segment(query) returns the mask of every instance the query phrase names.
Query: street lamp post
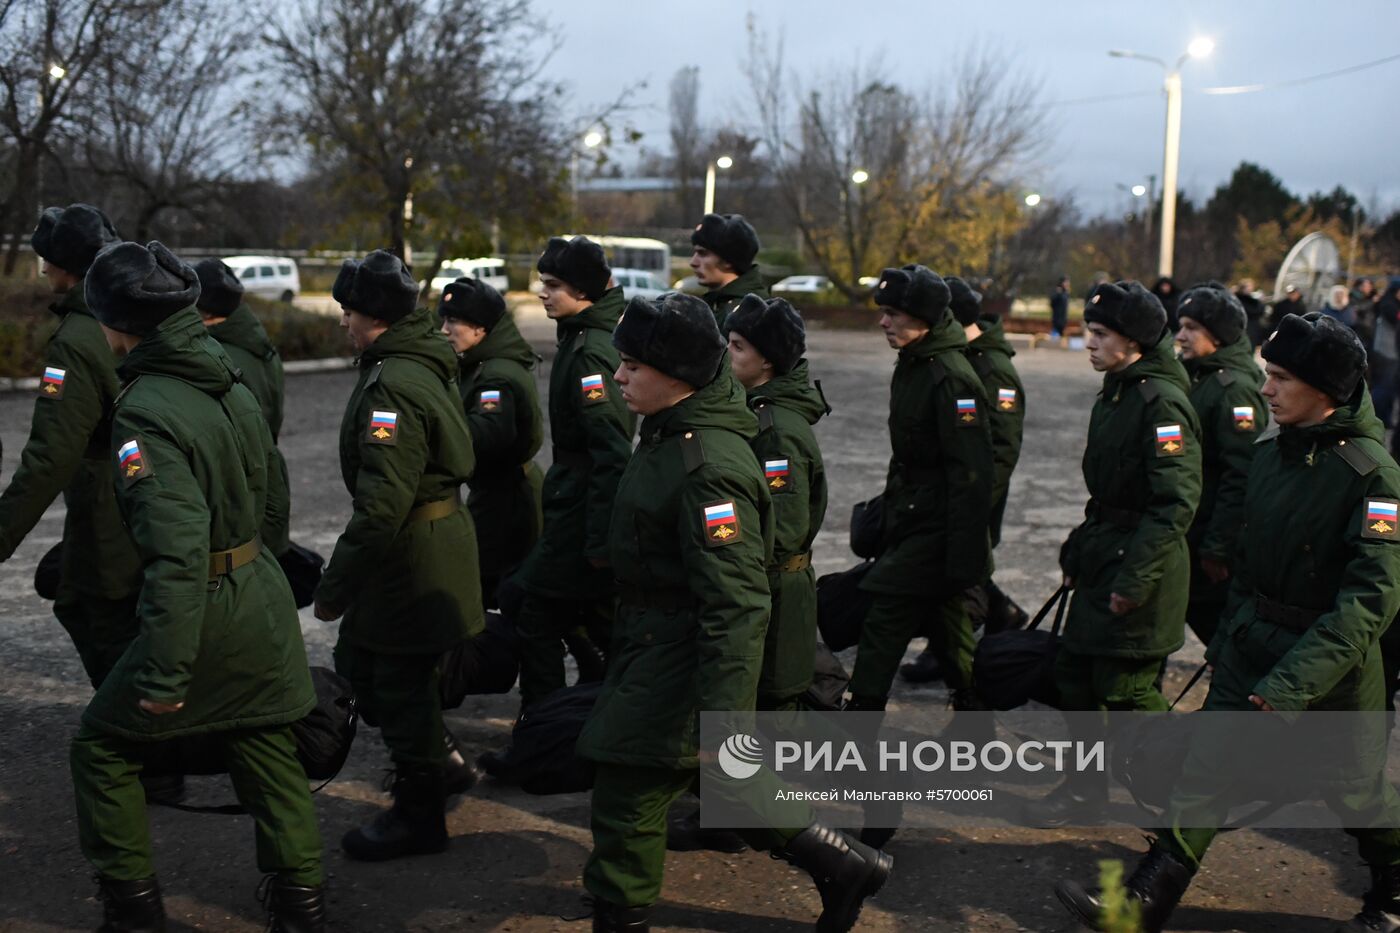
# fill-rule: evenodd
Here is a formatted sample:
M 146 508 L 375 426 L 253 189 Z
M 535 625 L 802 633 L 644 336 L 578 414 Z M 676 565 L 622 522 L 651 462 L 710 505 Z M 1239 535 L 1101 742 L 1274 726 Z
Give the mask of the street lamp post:
M 1161 234 L 1159 252 L 1159 276 L 1171 277 L 1174 260 L 1174 242 L 1181 117 L 1181 79 L 1180 70 L 1187 60 L 1204 58 L 1214 50 L 1214 42 L 1206 37 L 1197 37 L 1191 41 L 1186 52 L 1179 57 L 1172 68 L 1166 62 L 1155 57 L 1125 50 L 1110 50 L 1109 55 L 1113 57 L 1137 59 L 1156 63 L 1165 71 L 1164 86 L 1167 102 L 1163 165 L 1163 202 L 1161 218 Z
M 577 217 L 579 204 L 578 198 L 579 190 L 580 151 L 577 139 L 572 147 L 571 160 L 572 213 Z M 582 136 L 581 142 L 584 148 L 591 150 L 602 144 L 604 137 L 598 129 L 592 129 Z
M 716 168 L 728 170 L 733 164 L 733 159 L 727 155 L 722 155 L 707 165 L 705 185 L 704 214 L 714 213 L 714 208 L 716 181 Z

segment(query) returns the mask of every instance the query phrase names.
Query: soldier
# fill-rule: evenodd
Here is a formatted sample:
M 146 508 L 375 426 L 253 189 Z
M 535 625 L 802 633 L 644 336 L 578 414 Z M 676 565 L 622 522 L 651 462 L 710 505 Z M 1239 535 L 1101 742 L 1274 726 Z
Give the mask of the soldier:
M 243 299 L 244 287 L 232 269 L 219 260 L 208 258 L 194 265 L 201 287 L 197 308 L 210 335 L 222 345 L 240 373 L 240 381 L 253 393 L 269 426 L 280 471 L 285 485 L 288 477 L 285 459 L 276 447 L 283 420 L 284 376 L 281 357 L 261 323 Z M 262 532 L 263 545 L 280 559 L 289 546 L 289 512 L 278 517 L 285 520 L 277 527 L 265 527 Z
M 540 498 L 542 475 L 532 460 L 542 443 L 542 420 L 533 371 L 535 355 L 517 327 L 501 295 L 489 285 L 472 278 L 460 278 L 443 288 L 438 309 L 443 331 L 458 356 L 458 389 L 464 406 L 477 464 L 469 484 L 468 504 L 479 540 L 491 543 L 479 551 L 483 596 L 486 607 L 496 607 L 499 582 L 523 561 L 540 534 Z
M 692 232 L 691 239 L 694 248 L 690 264 L 699 284 L 709 289 L 703 298 L 714 313 L 718 324 L 722 327 L 727 316 L 746 295 L 754 294 L 764 299 L 769 296 L 755 260 L 760 247 L 756 232 L 743 216 L 738 214 L 706 214 Z
M 471 787 L 476 775 L 455 755 L 450 776 L 443 767 L 455 746 L 442 721 L 438 683 L 442 653 L 480 632 L 484 625 L 474 527 L 460 496 L 460 486 L 473 474 L 473 448 L 455 383 L 456 361 L 449 343 L 433 331 L 426 309 L 417 308 L 417 286 L 401 259 L 378 249 L 361 260 L 345 260 L 332 288 L 361 371 L 342 420 L 339 445 L 342 475 L 354 503 L 354 513 L 338 541 L 315 595 L 315 617 L 329 622 L 344 616 L 334 653 L 337 671 L 352 683 L 365 721 L 379 728 L 394 765 L 393 805 L 364 827 L 348 831 L 340 845 L 353 859 L 380 860 L 443 850 L 447 843 L 444 808 L 446 794 Z
M 1395 519 L 1400 496 L 1400 469 L 1384 449 L 1384 429 L 1364 403 L 1365 353 L 1358 338 L 1343 325 L 1313 313 L 1286 317 L 1263 348 L 1267 376 L 1262 391 L 1277 424 L 1261 437 L 1248 476 L 1238 560 L 1232 565 L 1230 609 L 1206 654 L 1214 669 L 1204 709 L 1234 711 L 1383 710 L 1380 637 L 1400 609 L 1400 537 Z M 1126 883 L 1128 900 L 1139 903 L 1144 931 L 1161 931 L 1189 883 L 1215 834 L 1230 784 L 1219 769 L 1238 752 L 1238 729 L 1225 750 L 1194 742 L 1166 813 L 1170 818 Z M 1383 774 L 1383 752 L 1370 759 L 1358 743 L 1357 769 L 1341 768 L 1362 783 L 1327 800 L 1344 827 L 1355 839 L 1372 876 L 1360 913 L 1337 931 L 1400 931 L 1400 799 Z M 1072 882 L 1060 882 L 1055 893 L 1080 921 L 1102 931 L 1101 898 Z M 1383 734 L 1369 748 L 1385 748 Z
M 611 627 L 614 587 L 608 563 L 608 530 L 617 484 L 629 458 L 635 424 L 612 379 L 619 360 L 610 338 L 624 304 L 622 288 L 609 288 L 611 272 L 601 247 L 584 237 L 566 238 L 552 237 L 538 261 L 545 313 L 557 323 L 558 347 L 550 375 L 549 406 L 553 459 L 543 484 L 543 532 L 515 578 L 526 594 L 516 622 L 523 636 L 520 682 L 521 710 L 566 684 L 561 640 L 570 633 L 588 633 L 603 642 Z
M 892 381 L 889 423 L 892 451 L 884 495 L 885 549 L 860 586 L 875 596 L 863 627 L 851 681 L 849 710 L 884 710 L 891 683 L 911 638 L 922 632 L 931 604 L 955 603 L 932 632 L 931 645 L 951 691 L 954 709 L 981 709 L 972 688 L 973 629 L 960 599 L 964 590 L 986 581 L 990 564 L 989 529 L 996 479 L 987 401 L 982 384 L 966 355 L 964 330 L 949 313 L 950 290 L 943 279 L 921 265 L 884 270 L 874 296 L 884 311 L 879 323 L 898 359 Z
M 283 573 L 257 537 L 266 510 L 285 510 L 286 499 L 269 432 L 252 394 L 237 382 L 234 365 L 206 332 L 193 306 L 200 290 L 195 272 L 156 241 L 144 246 L 129 242 L 110 245 L 96 257 L 85 283 L 86 300 L 121 360 L 117 370 L 124 386 L 115 403 L 111 439 L 117 499 L 144 571 L 139 600 L 140 630 L 90 701 L 70 750 L 81 848 L 98 872 L 107 930 L 165 930 L 165 922 L 139 777 L 155 741 L 204 733 L 217 736 L 238 800 L 254 819 L 259 869 L 271 874 L 271 929 L 299 933 L 325 929 L 321 850 L 317 821 L 290 725 L 316 705 L 295 605 Z
M 699 711 L 753 709 L 771 600 L 765 578 L 772 553 L 773 521 L 768 487 L 749 446 L 759 428 L 736 382 L 722 369 L 723 342 L 708 306 L 690 295 L 670 294 L 654 300 L 632 299 L 612 339 L 622 356 L 614 377 L 630 410 L 644 417 L 640 443 L 617 490 L 609 553 L 619 583 L 619 609 L 607 680 L 578 742 L 579 753 L 597 762 L 591 809 L 594 846 L 584 871 L 585 888 L 594 896 L 594 932 L 646 931 L 663 882 L 666 808 L 681 794 L 697 787 Z M 863 900 L 880 889 L 891 867 L 890 858 L 812 820 L 811 810 L 804 804 L 785 809 L 790 821 L 743 833 L 756 848 L 768 849 L 812 874 L 824 901 L 818 931 L 846 931 L 854 924 Z
M 1190 549 L 1191 584 L 1186 621 L 1202 643 L 1209 646 L 1225 606 L 1230 570 L 1239 542 L 1246 484 L 1256 440 L 1267 424 L 1267 411 L 1258 387 L 1264 382 L 1246 332 L 1247 314 L 1235 295 L 1222 286 L 1212 283 L 1193 287 L 1183 295 L 1179 307 L 1180 327 L 1175 339 L 1182 363 L 1191 381 L 1189 397 L 1201 428 L 1202 485 L 1199 505 L 1186 538 Z
M 58 594 L 52 610 L 73 641 L 92 686 L 98 686 L 139 629 L 135 603 L 141 584 L 141 569 L 118 511 L 108 455 L 112 406 L 119 390 L 114 356 L 84 298 L 85 275 L 101 247 L 116 240 L 116 233 L 101 211 L 85 203 L 45 210 L 30 240 L 36 253 L 44 259 L 44 273 L 59 300 L 51 308 L 60 321 L 46 348 L 44 369 L 34 406 L 30 435 L 13 478 L 0 499 L 0 561 L 9 558 L 61 492 L 66 504 Z
M 1074 589 L 1055 666 L 1055 678 L 1063 710 L 1165 710 L 1168 706 L 1156 683 L 1162 660 L 1183 645 L 1190 562 L 1185 537 L 1201 492 L 1201 458 L 1198 421 L 1187 397 L 1189 379 L 1174 355 L 1165 313 L 1157 298 L 1136 282 L 1099 285 L 1085 304 L 1086 344 L 1094 370 L 1105 373 L 1102 387 L 1092 411 L 1082 470 L 1090 496 L 1085 521 L 1073 530 L 1061 550 L 1060 563 L 1066 580 Z M 1068 778 L 1045 799 L 1031 803 L 1026 817 L 1037 826 L 1052 827 L 1099 819 L 1107 800 L 1107 774 L 1086 773 Z

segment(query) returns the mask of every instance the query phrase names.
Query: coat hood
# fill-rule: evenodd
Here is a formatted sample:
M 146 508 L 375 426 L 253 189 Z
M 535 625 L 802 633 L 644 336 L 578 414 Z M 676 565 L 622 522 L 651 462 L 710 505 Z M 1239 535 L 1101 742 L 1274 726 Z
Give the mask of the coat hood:
M 999 351 L 1009 356 L 1015 356 L 1015 351 L 1005 334 L 1004 324 L 999 317 L 985 316 L 976 321 L 982 333 L 968 345 L 972 348 L 978 350 L 994 350 Z
M 359 358 L 359 366 L 365 367 L 391 357 L 412 359 L 424 365 L 446 383 L 455 375 L 457 363 L 456 355 L 446 337 L 437 331 L 427 309 L 419 307 L 392 324 Z
M 221 343 L 233 345 L 257 357 L 268 358 L 275 349 L 262 324 L 246 303 L 243 303 L 221 322 L 208 327 L 208 333 Z
M 1158 378 L 1173 383 L 1185 393 L 1189 393 L 1190 383 L 1186 371 L 1176 357 L 1174 350 L 1173 335 L 1170 330 L 1165 330 L 1163 335 L 1156 344 L 1145 350 L 1141 358 L 1120 372 L 1104 374 L 1105 395 L 1119 384 L 1136 381 L 1146 377 Z
M 735 298 L 742 298 L 749 293 L 767 294 L 763 284 L 762 276 L 758 266 L 754 265 L 742 273 L 735 279 L 720 287 L 709 291 L 701 297 L 713 308 Z
M 1289 456 L 1306 456 L 1314 447 L 1329 446 L 1340 439 L 1364 437 L 1372 440 L 1384 447 L 1384 427 L 1377 416 L 1366 384 L 1363 379 L 1357 386 L 1347 403 L 1337 409 L 1321 424 L 1304 427 L 1279 427 L 1277 436 L 1281 451 Z
M 561 319 L 557 323 L 557 335 L 560 342 L 581 330 L 589 328 L 603 331 L 609 334 L 615 329 L 626 304 L 622 287 L 614 287 L 606 291 L 601 298 L 588 308 L 577 314 Z
M 940 323 L 933 326 L 924 337 L 899 350 L 899 358 L 927 358 L 943 352 L 961 350 L 968 345 L 963 327 L 950 315 L 945 315 Z
M 211 396 L 222 396 L 231 388 L 235 380 L 232 363 L 217 342 L 208 333 L 195 307 L 191 306 L 161 321 L 150 334 L 144 337 L 118 365 L 118 374 L 123 384 L 128 384 L 140 375 L 161 375 L 178 379 Z
M 528 369 L 532 366 L 535 360 L 533 350 L 520 332 L 514 319 L 508 312 L 487 333 L 484 339 L 478 344 L 459 357 L 461 368 L 465 371 L 491 359 L 503 359 L 517 362 Z
M 1180 359 L 1181 364 L 1191 378 L 1195 380 L 1204 375 L 1227 369 L 1251 374 L 1255 386 L 1262 384 L 1262 373 L 1254 360 L 1253 346 L 1247 334 L 1243 334 L 1231 343 L 1222 345 L 1213 353 L 1208 356 L 1191 359 Z
M 787 373 L 776 376 L 768 382 L 747 391 L 747 399 L 750 409 L 763 400 L 770 400 L 776 405 L 794 411 L 806 419 L 809 424 L 815 425 L 829 410 L 825 400 L 817 388 L 812 385 L 809 379 L 808 362 L 804 357 Z
M 715 429 L 733 431 L 749 441 L 758 434 L 758 421 L 745 403 L 745 394 L 742 386 L 732 375 L 728 368 L 724 366 L 714 380 L 674 406 L 644 419 L 641 428 L 641 435 L 644 440 L 694 430 Z

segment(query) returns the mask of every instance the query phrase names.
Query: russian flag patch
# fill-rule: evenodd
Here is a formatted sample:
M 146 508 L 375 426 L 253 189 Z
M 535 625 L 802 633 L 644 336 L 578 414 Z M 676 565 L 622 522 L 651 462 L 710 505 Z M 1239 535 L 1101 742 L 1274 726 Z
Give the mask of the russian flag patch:
M 1397 538 L 1397 528 L 1400 528 L 1400 501 L 1389 499 L 1366 498 L 1365 517 L 1362 529 L 1362 537 L 1391 540 Z
M 606 399 L 606 389 L 602 373 L 597 373 L 583 376 L 580 381 L 582 397 L 585 405 L 598 404 Z
M 47 365 L 41 378 L 40 391 L 41 397 L 57 399 L 62 397 L 67 370 Z
M 998 389 L 997 402 L 998 409 L 1005 412 L 1013 412 L 1018 409 L 1019 393 L 1015 388 L 1009 387 L 1002 387 Z
M 395 445 L 397 438 L 397 424 L 399 415 L 396 411 L 372 410 L 368 429 L 367 440 L 373 443 L 387 445 Z
M 498 390 L 481 390 L 479 397 L 479 406 L 482 411 L 490 412 L 499 409 L 501 401 L 501 392 Z
M 733 500 L 722 500 L 702 506 L 702 512 L 705 540 L 708 547 L 716 547 L 734 543 L 741 538 L 740 526 Z
M 958 426 L 971 426 L 976 424 L 978 419 L 976 398 L 957 398 L 956 403 L 956 414 Z
M 1179 424 L 1159 425 L 1155 429 L 1157 455 L 1161 457 L 1166 456 L 1180 456 L 1184 451 L 1184 442 L 1182 430 Z
M 789 461 L 785 459 L 764 460 L 764 466 L 765 478 L 770 489 L 775 491 L 785 489 L 790 483 L 789 478 Z
M 1236 430 L 1243 431 L 1253 431 L 1255 427 L 1255 414 L 1253 406 L 1236 406 L 1232 408 L 1233 420 Z
M 134 438 L 123 443 L 119 448 L 117 454 L 118 468 L 124 483 L 128 486 L 140 479 L 152 474 L 152 470 L 145 460 L 138 440 Z

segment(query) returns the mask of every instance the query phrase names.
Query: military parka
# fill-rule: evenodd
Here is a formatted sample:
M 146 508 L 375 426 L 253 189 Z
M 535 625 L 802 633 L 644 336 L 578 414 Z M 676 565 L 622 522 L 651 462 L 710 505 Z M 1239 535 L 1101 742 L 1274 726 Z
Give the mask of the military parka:
M 989 404 L 989 417 L 994 463 L 993 509 L 991 519 L 991 543 L 994 548 L 1000 541 L 1002 524 L 1011 478 L 1019 459 L 1022 445 L 1026 405 L 1024 388 L 1011 359 L 1016 353 L 1006 338 L 1001 318 L 988 316 L 979 321 L 980 335 L 968 344 L 968 357 L 981 381 Z
M 721 333 L 724 333 L 724 325 L 728 315 L 747 294 L 754 294 L 765 299 L 770 297 L 768 289 L 764 286 L 759 266 L 755 264 L 735 279 L 720 287 L 707 292 L 702 297 L 715 314 Z

